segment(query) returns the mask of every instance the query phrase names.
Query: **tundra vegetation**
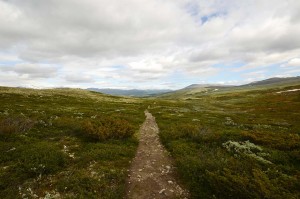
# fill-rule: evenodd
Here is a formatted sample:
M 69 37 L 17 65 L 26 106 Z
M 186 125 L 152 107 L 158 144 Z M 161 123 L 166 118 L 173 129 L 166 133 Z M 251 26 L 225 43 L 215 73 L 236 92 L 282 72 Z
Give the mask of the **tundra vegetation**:
M 163 96 L 164 100 L 158 101 L 152 105 L 150 110 L 156 118 L 160 129 L 160 136 L 163 143 L 171 153 L 175 160 L 180 176 L 189 189 L 193 198 L 292 198 L 300 198 L 300 92 L 298 91 L 300 84 L 293 85 L 243 88 L 237 89 L 232 88 L 217 91 L 213 89 L 187 95 L 179 94 Z M 177 97 L 176 101 L 172 100 Z
M 160 131 L 160 139 L 172 156 L 178 171 L 178 177 L 189 190 L 192 198 L 300 198 L 300 83 L 291 85 L 267 86 L 235 89 L 231 88 L 221 89 L 207 88 L 186 94 L 182 92 L 147 98 L 132 98 L 109 96 L 94 92 L 77 89 L 60 89 L 38 90 L 0 87 L 0 198 L 122 198 L 125 193 L 125 182 L 131 159 L 134 157 L 138 142 L 136 133 L 144 120 L 144 110 L 148 109 L 156 118 Z
M 130 161 L 134 157 L 138 142 L 135 135 L 144 119 L 144 113 L 145 107 L 141 100 L 103 95 L 99 93 L 75 89 L 38 90 L 1 87 L 0 93 L 0 198 L 122 198 L 125 192 L 125 182 Z

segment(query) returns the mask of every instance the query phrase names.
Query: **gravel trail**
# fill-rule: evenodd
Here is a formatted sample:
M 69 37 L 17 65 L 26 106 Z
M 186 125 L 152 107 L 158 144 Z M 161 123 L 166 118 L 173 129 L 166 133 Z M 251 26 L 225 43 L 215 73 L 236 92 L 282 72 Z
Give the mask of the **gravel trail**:
M 156 122 L 154 117 L 146 109 L 145 113 L 146 119 L 140 129 L 139 144 L 135 158 L 133 160 L 129 174 L 127 182 L 127 195 L 126 195 L 128 199 L 151 199 L 174 198 L 188 198 L 188 192 L 181 187 L 176 181 L 175 173 L 174 168 L 172 165 L 172 161 L 167 152 L 164 148 L 160 142 L 158 134 L 159 130 Z

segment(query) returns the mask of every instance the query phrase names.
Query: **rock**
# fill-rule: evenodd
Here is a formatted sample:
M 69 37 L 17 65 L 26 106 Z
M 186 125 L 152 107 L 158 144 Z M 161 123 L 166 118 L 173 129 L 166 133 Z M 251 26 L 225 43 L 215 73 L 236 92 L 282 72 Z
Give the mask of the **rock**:
M 159 194 L 161 194 L 167 189 L 163 189 L 159 191 Z
M 168 181 L 168 184 L 173 184 L 173 181 Z

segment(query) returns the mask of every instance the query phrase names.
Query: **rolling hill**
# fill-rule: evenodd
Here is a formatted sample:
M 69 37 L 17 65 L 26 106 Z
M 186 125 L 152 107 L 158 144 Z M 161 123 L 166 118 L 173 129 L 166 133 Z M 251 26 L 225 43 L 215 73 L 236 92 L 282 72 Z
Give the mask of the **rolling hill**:
M 276 77 L 263 80 L 259 81 L 252 82 L 248 84 L 242 85 L 243 86 L 257 86 L 274 85 L 283 84 L 298 83 L 300 82 L 300 78 L 299 76 L 297 77 L 292 77 L 282 78 Z
M 239 90 L 246 90 L 265 89 L 275 87 L 280 87 L 290 85 L 298 85 L 300 82 L 300 77 L 293 77 L 281 78 L 273 77 L 275 78 L 271 78 L 259 81 L 252 82 L 248 84 L 240 85 L 231 85 L 209 84 L 193 84 L 186 87 L 185 88 L 174 91 L 168 92 L 169 93 L 158 94 L 157 97 L 162 98 L 174 99 L 199 97 L 197 96 L 202 95 L 207 95 L 212 93 L 221 92 L 231 92 Z
M 170 90 L 164 89 L 160 90 L 150 89 L 152 90 L 147 90 L 131 89 L 127 90 L 119 89 L 115 89 L 103 88 L 105 89 L 97 88 L 88 88 L 87 90 L 98 92 L 111 95 L 124 96 L 129 96 L 142 97 L 154 95 L 160 94 L 172 91 Z

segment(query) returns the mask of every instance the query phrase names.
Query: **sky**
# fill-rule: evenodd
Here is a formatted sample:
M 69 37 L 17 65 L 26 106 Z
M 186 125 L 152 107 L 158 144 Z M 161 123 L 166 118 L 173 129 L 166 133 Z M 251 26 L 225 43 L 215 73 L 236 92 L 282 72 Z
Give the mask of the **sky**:
M 300 76 L 300 0 L 160 0 L 49 0 L 45 1 L 35 0 L 0 0 L 0 86 L 17 86 L 41 88 L 63 87 L 82 88 L 157 89 L 178 89 L 193 84 L 205 83 L 238 85 L 273 77 L 279 77 Z

